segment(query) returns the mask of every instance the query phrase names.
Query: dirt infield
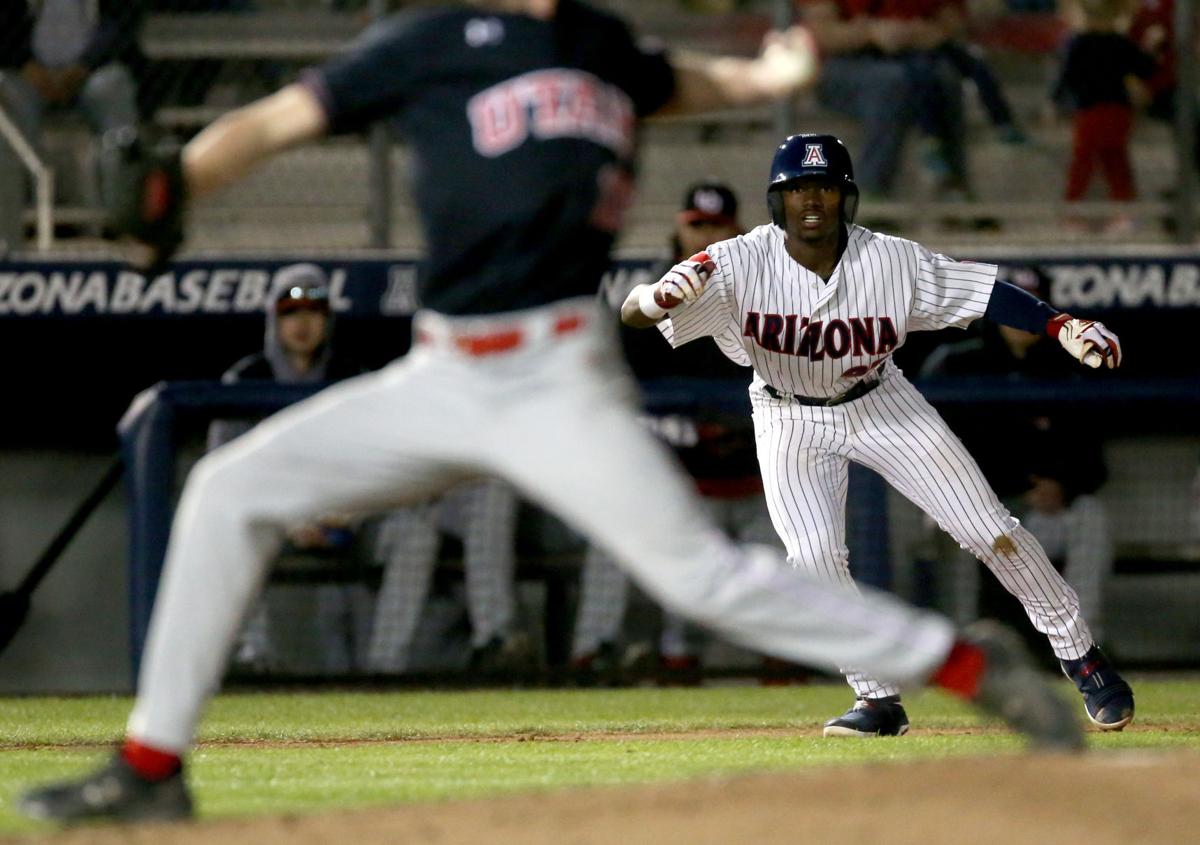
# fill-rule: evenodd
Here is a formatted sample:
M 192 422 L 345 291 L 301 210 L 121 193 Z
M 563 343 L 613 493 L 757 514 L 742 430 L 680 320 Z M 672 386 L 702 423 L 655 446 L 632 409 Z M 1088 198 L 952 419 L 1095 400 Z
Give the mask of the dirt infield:
M 39 842 L 45 845 L 169 845 L 353 843 L 357 845 L 456 843 L 511 845 L 634 845 L 831 843 L 883 841 L 893 845 L 1052 843 L 1097 845 L 1195 842 L 1200 836 L 1200 756 L 1141 753 L 1095 753 L 1081 757 L 1039 756 L 953 760 L 836 768 L 649 787 L 598 789 L 497 799 L 340 812 L 314 816 L 237 819 L 182 825 L 131 828 L 99 827 L 4 842 Z

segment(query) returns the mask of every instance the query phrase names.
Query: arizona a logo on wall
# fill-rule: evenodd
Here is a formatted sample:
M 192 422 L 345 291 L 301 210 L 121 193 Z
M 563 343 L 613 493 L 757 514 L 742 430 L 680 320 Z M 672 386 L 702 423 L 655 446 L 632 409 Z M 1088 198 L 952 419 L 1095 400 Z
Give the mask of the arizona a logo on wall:
M 829 166 L 823 152 L 823 146 L 820 144 L 806 144 L 806 154 L 801 166 L 808 167 L 822 167 Z

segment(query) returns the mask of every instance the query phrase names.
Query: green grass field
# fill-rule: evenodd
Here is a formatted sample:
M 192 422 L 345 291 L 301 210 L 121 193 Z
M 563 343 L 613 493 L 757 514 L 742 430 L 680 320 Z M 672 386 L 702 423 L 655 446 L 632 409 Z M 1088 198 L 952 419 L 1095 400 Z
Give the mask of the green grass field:
M 884 760 L 913 760 L 959 755 L 1015 754 L 1022 746 L 1020 739 L 981 719 L 971 709 L 935 692 L 906 698 L 914 733 L 902 739 L 865 742 L 823 740 L 816 728 L 850 703 L 849 691 L 839 684 L 790 687 L 725 686 L 685 689 L 263 693 L 220 696 L 214 701 L 201 728 L 200 746 L 190 759 L 190 775 L 202 817 L 295 812 L 553 790 L 590 785 L 651 783 L 750 772 Z M 39 829 L 14 814 L 11 799 L 28 785 L 81 773 L 102 759 L 120 735 L 131 701 L 117 697 L 0 699 L 0 834 Z M 1138 707 L 1136 727 L 1120 734 L 1089 734 L 1093 749 L 1200 750 L 1200 681 L 1134 678 Z

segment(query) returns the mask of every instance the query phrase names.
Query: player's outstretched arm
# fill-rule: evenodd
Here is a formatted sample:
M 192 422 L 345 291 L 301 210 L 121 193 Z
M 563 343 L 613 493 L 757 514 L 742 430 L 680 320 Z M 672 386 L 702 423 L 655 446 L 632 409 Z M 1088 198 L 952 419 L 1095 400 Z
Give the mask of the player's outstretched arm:
M 757 104 L 787 97 L 812 84 L 817 77 L 819 62 L 817 46 L 808 30 L 798 25 L 785 31 L 768 33 L 761 52 L 755 59 L 687 53 L 672 54 L 671 61 L 676 77 L 676 89 L 673 97 L 658 113 L 663 115 L 696 113 Z
M 655 325 L 677 308 L 695 301 L 699 297 L 716 266 L 707 253 L 701 252 L 675 265 L 656 283 L 638 285 L 631 290 L 621 308 L 621 322 L 635 328 L 647 328 Z
M 1122 361 L 1122 350 L 1118 337 L 1101 322 L 1074 318 L 1070 314 L 1059 312 L 1048 304 L 1010 283 L 998 280 L 994 286 L 984 317 L 995 322 L 1036 334 L 1045 333 L 1060 342 L 1066 351 L 1083 364 L 1096 369 L 1105 364 L 1110 370 L 1119 367 Z
M 199 197 L 239 180 L 258 164 L 283 150 L 322 135 L 326 127 L 325 111 L 315 93 L 305 85 L 292 84 L 271 95 L 224 115 L 202 131 L 184 148 L 182 156 L 185 187 L 189 197 Z

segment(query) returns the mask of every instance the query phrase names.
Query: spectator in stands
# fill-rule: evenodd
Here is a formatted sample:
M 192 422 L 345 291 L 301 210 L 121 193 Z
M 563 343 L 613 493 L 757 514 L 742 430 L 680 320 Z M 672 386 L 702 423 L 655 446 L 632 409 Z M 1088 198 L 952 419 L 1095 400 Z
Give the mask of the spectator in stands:
M 1079 595 L 1081 609 L 1098 640 L 1102 638 L 1104 623 L 1102 596 L 1113 567 L 1114 554 L 1107 513 L 1095 493 L 1107 478 L 1101 442 L 1090 430 L 1054 415 L 1023 410 L 1015 405 L 1003 427 L 1007 441 L 1023 444 L 1017 455 L 994 440 L 999 410 L 989 411 L 986 425 L 976 416 L 947 414 L 1001 499 L 1015 502 L 1012 509 L 1045 548 L 1051 560 Z M 938 348 L 926 361 L 921 371 L 922 377 L 1003 376 L 1018 380 L 1086 378 L 1058 353 L 1057 345 L 1044 334 L 1038 335 L 988 323 L 977 337 Z M 1022 609 L 987 578 L 983 603 L 990 615 L 1011 613 L 1014 619 L 1025 618 Z M 1047 281 L 1036 267 L 1003 268 L 1005 280 L 1034 292 L 1043 290 Z M 1027 625 L 1016 626 L 1025 633 L 1030 633 Z
M 711 514 L 725 531 L 742 541 L 779 545 L 766 506 L 756 455 L 754 437 L 744 412 L 726 413 L 710 409 L 690 409 L 645 419 L 659 437 L 675 450 L 694 479 Z M 610 682 L 619 677 L 621 665 L 638 661 L 637 648 L 624 655 L 618 647 L 630 586 L 627 578 L 604 553 L 593 547 L 587 551 L 581 576 L 580 602 L 572 648 L 572 666 L 579 677 Z M 722 182 L 710 179 L 691 186 L 686 192 L 671 241 L 671 257 L 650 272 L 656 279 L 676 263 L 717 242 L 741 234 L 736 194 Z M 629 361 L 638 377 L 683 377 L 726 380 L 739 387 L 748 383 L 747 371 L 726 359 L 713 345 L 696 345 L 664 354 L 658 349 L 637 346 L 651 334 L 625 329 L 623 336 Z M 702 633 L 671 613 L 663 612 L 656 657 L 660 678 L 667 683 L 699 682 Z M 653 348 L 664 342 L 661 337 L 649 337 Z
M 945 48 L 961 37 L 965 18 L 958 0 L 890 0 L 884 3 L 870 3 L 865 0 L 798 0 L 803 15 L 825 56 L 817 92 L 821 105 L 849 114 L 862 122 L 864 133 L 856 161 L 856 175 L 868 209 L 870 197 L 890 197 L 908 129 L 916 123 L 931 137 L 926 159 L 938 180 L 937 188 L 942 198 L 969 195 L 969 185 L 960 73 Z
M 1129 25 L 1128 35 L 1142 50 L 1153 58 L 1156 64 L 1156 72 L 1144 81 L 1150 101 L 1146 111 L 1151 117 L 1173 122 L 1176 107 L 1175 96 L 1178 82 L 1175 43 L 1175 0 L 1138 0 Z
M 1144 83 L 1156 74 L 1155 61 L 1122 31 L 1128 10 L 1128 0 L 1079 0 L 1081 27 L 1068 43 L 1053 94 L 1055 102 L 1073 111 L 1073 143 L 1065 193 L 1068 203 L 1084 199 L 1095 168 L 1098 163 L 1108 184 L 1110 198 L 1115 201 L 1132 201 L 1135 197 L 1134 177 L 1129 152 L 1135 105 L 1148 105 L 1149 93 Z M 1128 234 L 1134 227 L 1134 220 L 1129 214 L 1117 214 L 1104 225 L 1104 233 L 1112 235 Z M 1069 229 L 1077 233 L 1090 232 L 1090 226 L 1076 216 L 1065 222 Z
M 535 668 L 535 657 L 529 635 L 519 629 L 515 585 L 515 547 L 519 500 L 512 488 L 498 479 L 467 482 L 428 504 L 400 509 L 382 520 L 378 553 L 386 568 L 378 597 L 367 665 L 375 673 L 387 674 L 408 672 L 415 662 L 411 649 L 439 556 L 439 529 L 461 537 L 468 614 L 472 630 L 471 670 L 484 675 L 523 675 Z
M 224 64 L 222 60 L 201 58 L 173 59 L 154 61 L 149 74 L 154 81 L 150 91 L 143 91 L 142 104 L 147 114 L 152 114 L 163 105 L 191 107 L 202 105 L 220 74 Z M 228 14 L 249 12 L 255 8 L 255 0 L 150 0 L 155 12 L 175 14 Z
M 1149 102 L 1146 111 L 1151 118 L 1173 125 L 1176 119 L 1178 88 L 1175 24 L 1175 0 L 1139 0 L 1129 27 L 1129 37 L 1156 61 L 1156 72 L 1145 83 L 1148 90 Z M 1196 119 L 1193 157 L 1196 166 L 1200 168 L 1200 107 L 1196 111 Z M 1176 224 L 1173 216 L 1169 215 L 1164 222 L 1167 231 L 1173 231 Z M 1174 196 L 1174 190 L 1168 190 L 1163 193 L 1169 198 Z
M 325 272 L 316 264 L 302 263 L 281 268 L 274 277 L 274 292 L 267 304 L 263 350 L 237 361 L 221 378 L 226 384 L 257 380 L 291 384 L 318 384 L 336 381 L 362 373 L 362 367 L 344 355 L 335 354 L 329 284 Z M 370 621 L 370 597 L 364 585 L 321 585 L 317 592 L 317 624 L 324 668 L 331 673 L 346 673 L 360 667 Z M 236 650 L 235 662 L 250 670 L 272 669 L 277 657 L 271 638 L 266 599 L 251 613 Z M 347 552 L 355 538 L 347 519 L 332 516 L 320 522 L 296 526 L 289 532 L 289 544 L 294 551 Z M 216 420 L 209 426 L 208 449 L 219 448 L 254 427 L 256 420 Z
M 145 3 L 140 0 L 0 0 L 0 106 L 33 149 L 40 148 L 43 118 L 48 109 L 78 109 L 96 134 L 138 123 L 135 69 L 141 63 L 136 38 Z M 26 183 L 22 164 L 8 139 L 0 141 L 0 252 L 23 245 L 22 212 L 25 206 Z
M 1027 143 L 1028 139 L 1018 123 L 1000 82 L 988 61 L 981 47 L 963 40 L 949 40 L 940 47 L 942 53 L 964 80 L 971 82 L 986 114 L 995 129 L 997 137 L 1002 143 L 1017 144 Z M 929 133 L 929 127 L 922 127 Z

